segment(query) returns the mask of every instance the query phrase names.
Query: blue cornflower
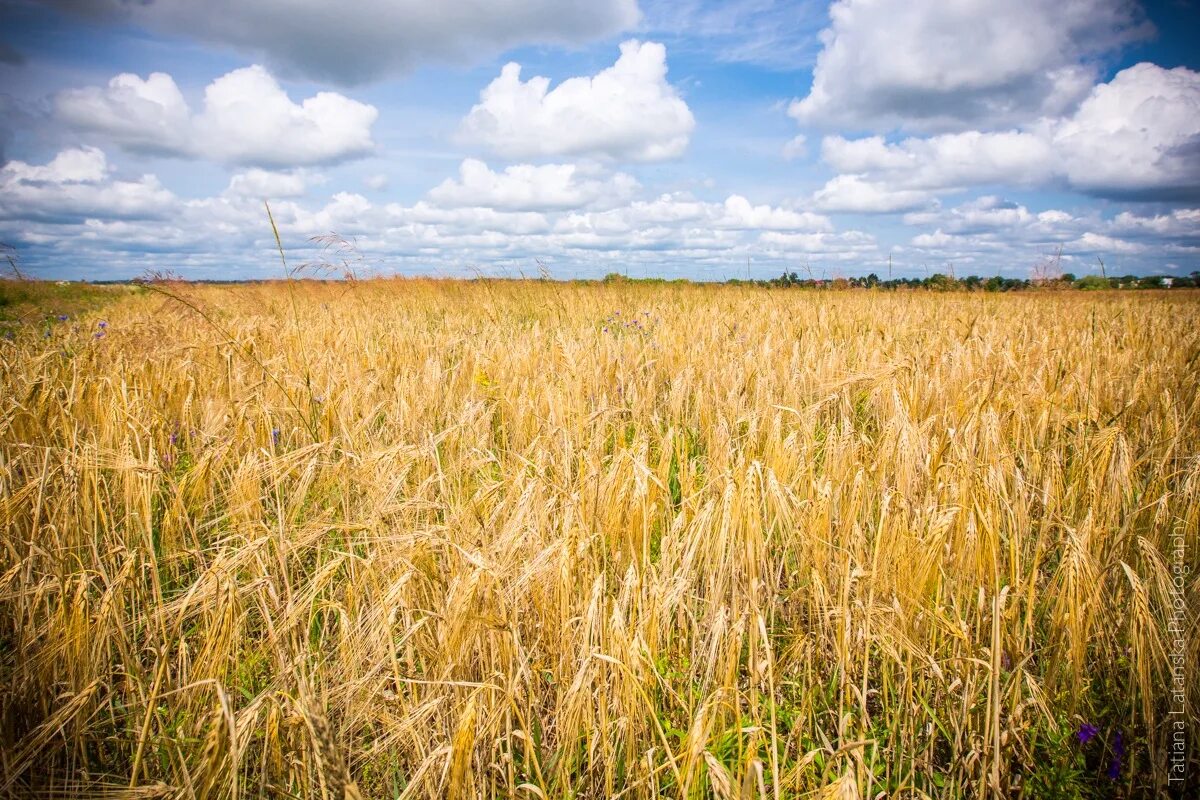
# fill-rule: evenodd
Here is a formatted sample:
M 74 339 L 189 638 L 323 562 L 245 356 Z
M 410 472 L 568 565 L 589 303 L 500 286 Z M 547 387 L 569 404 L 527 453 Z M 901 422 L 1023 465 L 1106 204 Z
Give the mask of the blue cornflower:
M 94 333 L 94 338 L 97 339 L 103 338 L 106 334 L 105 331 L 101 330 Z
M 61 322 L 66 322 L 69 318 L 69 316 L 65 314 L 61 314 L 57 316 L 57 320 Z
M 1081 723 L 1076 733 L 1076 736 L 1080 743 L 1085 744 L 1089 742 L 1099 734 L 1098 728 L 1088 723 Z
M 107 328 L 108 324 L 106 321 L 102 320 L 98 322 L 98 327 L 103 330 Z
M 272 440 L 274 444 L 278 444 L 280 436 L 280 430 L 277 428 L 273 428 L 271 432 Z

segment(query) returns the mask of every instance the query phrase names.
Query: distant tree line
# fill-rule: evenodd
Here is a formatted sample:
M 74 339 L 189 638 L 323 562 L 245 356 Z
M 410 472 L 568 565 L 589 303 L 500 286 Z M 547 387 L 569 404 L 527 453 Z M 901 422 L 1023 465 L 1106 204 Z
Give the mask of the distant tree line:
M 1200 271 L 1194 271 L 1187 276 L 1141 276 L 1129 275 L 1109 277 L 1097 275 L 1086 275 L 1080 278 L 1070 273 L 1047 279 L 1026 279 L 997 276 L 983 277 L 972 275 L 960 278 L 942 273 L 935 273 L 924 278 L 899 278 L 884 280 L 874 273 L 859 277 L 825 279 L 803 278 L 793 271 L 784 273 L 778 277 L 764 280 L 731 279 L 726 282 L 735 285 L 750 285 L 775 288 L 830 288 L 841 289 L 858 288 L 952 290 L 970 290 L 994 292 L 1014 291 L 1032 289 L 1080 289 L 1085 290 L 1122 289 L 1187 288 L 1200 287 Z

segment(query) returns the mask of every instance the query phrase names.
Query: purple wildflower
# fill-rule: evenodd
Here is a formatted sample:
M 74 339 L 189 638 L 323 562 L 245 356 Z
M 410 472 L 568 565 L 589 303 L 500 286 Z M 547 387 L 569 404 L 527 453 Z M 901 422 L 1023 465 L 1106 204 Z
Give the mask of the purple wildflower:
M 1086 744 L 1098 735 L 1098 728 L 1088 723 L 1081 723 L 1076 733 L 1076 737 L 1081 744 Z
M 61 322 L 66 322 L 69 318 L 69 316 L 65 314 L 61 314 L 57 316 L 57 320 Z
M 278 444 L 280 436 L 280 430 L 277 428 L 272 428 L 271 434 L 272 440 L 274 444 Z
M 106 321 L 102 320 L 98 322 L 98 327 L 103 330 L 107 328 L 108 324 Z
M 94 338 L 97 339 L 103 338 L 106 334 L 106 332 L 102 330 L 101 330 L 94 333 Z
M 1123 757 L 1126 753 L 1122 732 L 1117 731 L 1114 739 L 1113 750 L 1114 754 L 1107 769 L 1106 774 L 1108 778 L 1115 781 L 1120 778 L 1122 767 Z

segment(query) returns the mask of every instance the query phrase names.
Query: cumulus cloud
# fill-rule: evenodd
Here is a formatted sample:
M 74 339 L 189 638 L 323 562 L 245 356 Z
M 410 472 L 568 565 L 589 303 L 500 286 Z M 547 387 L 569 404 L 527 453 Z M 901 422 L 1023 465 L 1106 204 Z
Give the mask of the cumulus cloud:
M 578 44 L 604 38 L 634 26 L 640 18 L 636 0 L 490 0 L 486 2 L 427 2 L 423 0 L 365 0 L 344 4 L 266 0 L 245 3 L 238 0 L 156 0 L 152 3 L 123 0 L 50 0 L 53 4 L 70 11 L 225 46 L 261 59 L 290 75 L 343 84 L 353 84 L 406 70 L 424 61 L 479 62 L 515 46 L 535 44 Z
M 497 154 L 511 158 L 581 155 L 632 161 L 654 161 L 678 157 L 685 151 L 696 122 L 689 108 L 667 79 L 666 49 L 662 44 L 632 40 L 622 43 L 617 63 L 593 76 L 569 78 L 551 90 L 549 78 L 535 77 L 523 82 L 519 63 L 504 65 L 500 75 L 481 92 L 480 100 L 463 120 L 460 133 L 465 141 L 481 144 Z
M 133 74 L 123 73 L 112 78 L 106 87 L 90 87 L 63 91 L 54 98 L 55 109 L 59 118 L 79 128 L 103 133 L 127 148 L 161 154 L 179 154 L 191 148 L 191 113 L 186 101 L 172 77 L 164 73 L 152 73 L 145 79 Z
M 1073 251 L 1085 253 L 1113 254 L 1135 254 L 1144 252 L 1147 247 L 1143 244 L 1135 243 L 1107 235 L 1093 232 L 1087 232 L 1067 245 Z
M 719 212 L 710 215 L 714 227 L 747 230 L 800 231 L 832 231 L 833 227 L 828 218 L 811 212 L 763 205 L 753 206 L 748 199 L 739 195 L 731 195 L 724 202 Z
M 754 205 L 743 196 L 733 194 L 720 203 L 698 200 L 684 193 L 668 193 L 651 200 L 636 200 L 624 206 L 606 211 L 569 214 L 559 220 L 555 229 L 561 233 L 609 235 L 621 235 L 656 229 L 667 231 L 689 229 L 734 234 L 745 231 L 798 231 L 831 232 L 834 226 L 827 217 L 810 212 L 766 205 Z
M 814 193 L 813 200 L 816 206 L 823 211 L 849 213 L 892 213 L 925 207 L 933 203 L 933 197 L 929 192 L 906 189 L 894 189 L 880 182 L 867 181 L 858 175 L 837 175 Z
M 906 214 L 903 219 L 906 225 L 929 227 L 936 226 L 934 234 L 923 234 L 914 239 L 914 244 L 929 246 L 936 242 L 943 245 L 950 241 L 949 236 L 972 236 L 983 235 L 1039 243 L 1061 242 L 1078 235 L 1089 226 L 1100 226 L 1100 220 L 1080 218 L 1059 209 L 1051 209 L 1035 212 L 1022 204 L 993 195 L 986 195 L 968 201 L 952 208 Z
M 281 172 L 269 171 L 257 168 L 235 173 L 231 178 L 226 193 L 235 196 L 262 199 L 289 198 L 303 196 L 314 177 L 303 170 Z
M 1075 112 L 1063 118 L 1044 118 L 1024 129 L 995 132 L 972 131 L 908 138 L 890 145 L 881 135 L 850 140 L 834 135 L 822 140 L 822 158 L 841 173 L 814 197 L 825 210 L 866 210 L 871 198 L 913 192 L 935 192 L 990 185 L 1065 185 L 1090 195 L 1165 200 L 1186 200 L 1200 197 L 1200 73 L 1183 68 L 1168 70 L 1145 62 L 1119 72 L 1110 82 L 1096 86 Z M 880 202 L 876 210 L 905 210 L 905 204 Z
M 1101 256 L 1112 272 L 1155 263 L 1172 270 L 1168 257 L 1200 254 L 1200 209 L 1182 209 L 1146 216 L 1123 212 L 1108 220 L 1093 211 L 1077 215 L 1058 209 L 1035 211 L 1025 205 L 986 194 L 950 209 L 905 215 L 905 224 L 933 228 L 911 237 L 912 248 L 930 258 L 944 258 L 959 264 L 993 264 L 1001 267 L 1006 261 L 1018 274 L 1028 269 L 1031 275 L 1049 260 L 1061 260 L 1060 269 L 1081 274 L 1099 266 L 1096 257 Z
M 717 202 L 678 192 L 577 207 L 549 204 L 542 184 L 517 181 L 523 171 L 484 168 L 473 178 L 470 164 L 447 184 L 462 193 L 467 186 L 491 187 L 492 195 L 461 196 L 464 206 L 433 196 L 414 203 L 380 203 L 352 190 L 314 196 L 323 176 L 305 171 L 241 170 L 217 196 L 181 200 L 151 176 L 123 177 L 99 149 L 74 147 L 44 161 L 13 161 L 0 168 L 0 239 L 17 244 L 30 267 L 91 278 L 136 275 L 147 269 L 172 269 L 191 276 L 278 274 L 267 255 L 275 245 L 259 197 L 273 195 L 272 209 L 289 254 L 303 260 L 312 252 L 309 237 L 334 231 L 355 238 L 363 252 L 391 270 L 469 274 L 472 267 L 515 276 L 542 258 L 556 275 L 600 275 L 615 269 L 631 269 L 634 274 L 664 274 L 686 264 L 686 274 L 720 279 L 743 275 L 750 260 L 755 277 L 768 277 L 809 264 L 816 275 L 884 273 L 888 253 L 870 233 L 839 228 L 827 217 L 798 205 L 761 203 L 737 193 Z M 1108 221 L 1093 211 L 1080 216 L 1057 209 L 1038 210 L 988 194 L 947 209 L 933 205 L 905 215 L 902 222 L 914 228 L 906 245 L 889 249 L 907 269 L 951 260 L 960 271 L 1022 270 L 1062 246 L 1064 267 L 1079 272 L 1099 254 L 1112 269 L 1143 269 L 1198 255 L 1197 209 L 1120 214 Z M 550 186 L 576 200 L 589 201 L 578 189 L 589 181 L 610 182 L 614 173 L 580 164 L 563 183 L 552 170 Z
M 1200 208 L 1182 208 L 1166 213 L 1147 215 L 1140 215 L 1125 211 L 1118 214 L 1112 221 L 1112 229 L 1120 235 L 1132 237 L 1148 237 L 1152 238 L 1170 236 L 1188 239 L 1200 245 Z
M 3 172 L 6 178 L 12 181 L 31 185 L 81 183 L 96 183 L 106 179 L 109 169 L 105 155 L 101 150 L 93 147 L 83 148 L 71 148 L 61 151 L 49 162 L 43 165 L 33 165 L 20 161 L 11 161 L 4 165 Z
M 1100 195 L 1148 196 L 1155 199 L 1200 198 L 1200 73 L 1182 67 L 1168 70 L 1145 62 L 1119 72 L 1109 83 L 1097 85 L 1073 115 L 1050 126 L 1049 134 L 1067 180 L 1077 189 Z
M 392 224 L 413 225 L 414 231 L 443 236 L 457 236 L 481 234 L 523 235 L 545 233 L 550 230 L 551 224 L 544 213 L 529 211 L 508 211 L 485 207 L 443 208 L 420 200 L 413 205 L 388 204 L 387 213 Z
M 55 98 L 56 115 L 79 130 L 100 134 L 130 150 L 187 157 L 202 157 L 225 163 L 279 168 L 332 163 L 368 154 L 374 147 L 370 130 L 378 115 L 377 109 L 333 92 L 321 92 L 296 104 L 265 68 L 255 65 L 233 71 L 215 80 L 205 90 L 202 110 L 193 112 L 170 74 L 154 73 L 144 79 L 132 74 L 117 75 L 105 86 L 62 91 Z
M 924 138 L 908 138 L 897 144 L 886 144 L 881 136 L 849 141 L 839 136 L 825 137 L 822 146 L 822 158 L 837 170 L 876 177 L 885 176 L 890 184 L 908 189 L 932 190 L 958 188 L 1001 180 L 1010 184 L 1028 184 L 1042 181 L 1052 172 L 1055 160 L 1051 143 L 1038 134 L 1019 131 L 991 133 L 969 131 Z
M 933 233 L 920 234 L 912 238 L 912 243 L 915 247 L 930 249 L 937 249 L 945 247 L 955 240 L 953 237 L 943 232 L 941 228 L 937 228 Z
M 104 152 L 94 148 L 70 148 L 59 153 L 47 164 L 37 165 L 15 160 L 0 167 L 0 218 L 68 221 L 89 217 L 110 219 L 159 217 L 170 213 L 176 204 L 176 198 L 151 175 L 142 176 L 137 180 L 112 180 Z
M 1003 4 L 987 0 L 837 0 L 830 9 L 831 26 L 821 33 L 822 44 L 809 95 L 790 104 L 789 114 L 805 125 L 883 130 L 895 128 L 924 131 L 1012 125 L 1047 115 L 1056 116 L 1069 111 L 1095 84 L 1097 57 L 1153 32 L 1136 3 L 1126 0 L 1080 0 L 1065 3 L 1052 0 L 1012 0 Z
M 844 261 L 859 259 L 868 254 L 875 253 L 878 249 L 875 237 L 862 231 L 846 231 L 838 233 L 788 233 L 768 231 L 761 234 L 758 239 L 759 243 L 767 248 L 768 252 L 780 255 L 785 257 L 790 254 L 802 254 L 809 257 L 818 257 L 831 260 Z
M 619 205 L 630 200 L 640 185 L 634 178 L 624 173 L 606 174 L 601 170 L 573 164 L 512 165 L 499 172 L 492 171 L 483 161 L 468 159 L 461 162 L 458 178 L 449 178 L 429 192 L 429 197 L 440 205 L 449 207 L 480 206 L 511 210 L 547 210 Z

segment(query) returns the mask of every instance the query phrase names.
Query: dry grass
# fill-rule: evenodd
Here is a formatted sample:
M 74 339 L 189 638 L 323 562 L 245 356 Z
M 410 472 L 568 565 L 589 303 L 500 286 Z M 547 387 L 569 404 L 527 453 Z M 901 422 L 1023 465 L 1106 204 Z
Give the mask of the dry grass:
M 1200 298 L 1190 292 L 996 295 L 771 291 L 725 287 L 377 281 L 353 286 L 298 284 L 184 290 L 214 324 L 154 293 L 123 294 L 105 309 L 0 343 L 0 793 L 16 796 L 185 797 L 878 797 L 1102 796 L 1156 792 L 1167 768 L 1172 534 L 1186 535 L 1187 670 L 1196 675 L 1200 508 Z M 1187 688 L 1192 719 L 1200 706 L 1198 680 Z M 1082 722 L 1099 729 L 1087 744 L 1074 735 Z M 1194 735 L 1187 754 L 1194 771 L 1200 760 Z

